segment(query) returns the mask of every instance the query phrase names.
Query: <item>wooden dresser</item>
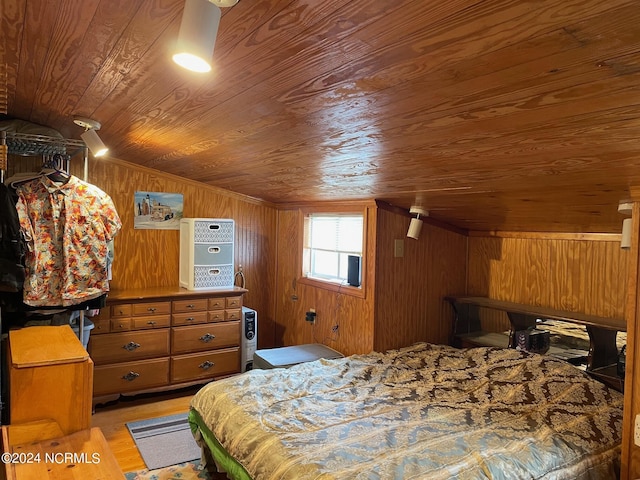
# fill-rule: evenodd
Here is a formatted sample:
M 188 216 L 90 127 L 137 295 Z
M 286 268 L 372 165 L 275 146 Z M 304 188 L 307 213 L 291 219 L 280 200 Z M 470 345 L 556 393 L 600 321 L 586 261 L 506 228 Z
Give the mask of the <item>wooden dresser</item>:
M 91 333 L 88 349 L 95 365 L 94 374 L 94 404 L 117 398 L 121 395 L 173 389 L 206 382 L 212 379 L 240 372 L 241 360 L 240 348 L 242 303 L 243 295 L 247 290 L 238 288 L 193 291 L 180 288 L 157 287 L 146 289 L 122 291 L 113 291 L 108 295 L 106 307 L 101 310 L 100 315 L 92 318 L 95 326 Z

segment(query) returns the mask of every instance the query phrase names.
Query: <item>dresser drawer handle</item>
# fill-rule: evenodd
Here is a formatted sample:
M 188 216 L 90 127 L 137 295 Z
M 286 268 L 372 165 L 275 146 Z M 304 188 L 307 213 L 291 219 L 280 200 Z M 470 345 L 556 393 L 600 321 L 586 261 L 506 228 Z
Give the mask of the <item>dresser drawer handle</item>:
M 121 378 L 127 381 L 132 381 L 139 377 L 140 375 L 140 374 L 136 372 L 130 371 L 130 372 L 123 376 Z
M 195 307 L 195 305 L 193 304 L 188 304 L 186 307 L 190 309 L 196 308 Z
M 149 321 L 148 320 L 147 325 L 151 325 L 152 326 L 157 324 L 157 322 L 155 321 Z
M 147 309 L 148 311 L 153 313 L 154 312 L 155 312 L 157 308 L 155 307 L 148 307 Z
M 193 317 L 190 317 L 186 318 L 186 321 L 193 321 L 196 319 Z
M 230 303 L 231 306 L 237 305 L 237 301 L 236 300 L 232 300 Z
M 215 363 L 208 360 L 199 365 L 199 368 L 206 370 L 207 370 L 212 367 L 215 366 Z
M 207 333 L 198 339 L 206 343 L 210 342 L 211 340 L 215 339 L 215 335 L 208 333 Z
M 141 345 L 135 342 L 132 341 L 122 347 L 123 348 L 131 352 L 132 351 L 133 351 L 140 347 Z

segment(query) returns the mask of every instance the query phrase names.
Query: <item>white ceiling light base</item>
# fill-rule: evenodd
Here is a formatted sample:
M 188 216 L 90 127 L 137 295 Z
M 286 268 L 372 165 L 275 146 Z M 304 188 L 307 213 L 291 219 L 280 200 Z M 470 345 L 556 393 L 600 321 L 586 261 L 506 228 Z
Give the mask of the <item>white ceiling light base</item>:
M 99 130 L 101 127 L 101 123 L 95 120 L 83 117 L 74 117 L 74 123 L 79 126 L 87 130 L 91 129 L 92 130 Z
M 423 207 L 417 206 L 412 206 L 410 209 L 410 213 L 414 215 L 423 216 L 428 216 L 429 212 L 425 209 Z

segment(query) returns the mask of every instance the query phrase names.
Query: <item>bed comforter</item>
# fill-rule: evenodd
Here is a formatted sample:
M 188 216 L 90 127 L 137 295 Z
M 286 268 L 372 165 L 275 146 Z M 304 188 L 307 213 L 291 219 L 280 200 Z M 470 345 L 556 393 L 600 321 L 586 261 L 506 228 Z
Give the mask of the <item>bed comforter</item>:
M 214 437 L 254 480 L 271 479 L 510 479 L 612 479 L 618 476 L 622 421 L 623 396 L 565 362 L 545 356 L 508 349 L 490 348 L 461 349 L 424 343 L 397 350 L 301 364 L 287 369 L 259 370 L 208 384 L 194 396 L 191 406 Z

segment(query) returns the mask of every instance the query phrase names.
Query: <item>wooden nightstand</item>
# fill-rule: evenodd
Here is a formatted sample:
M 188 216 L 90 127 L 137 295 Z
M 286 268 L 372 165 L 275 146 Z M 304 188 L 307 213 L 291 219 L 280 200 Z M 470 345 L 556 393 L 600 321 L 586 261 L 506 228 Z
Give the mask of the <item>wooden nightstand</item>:
M 68 434 L 91 427 L 93 375 L 93 362 L 69 325 L 64 326 L 35 326 L 9 332 L 8 360 L 9 366 L 9 424 L 21 424 L 50 418 L 59 425 L 62 434 Z

